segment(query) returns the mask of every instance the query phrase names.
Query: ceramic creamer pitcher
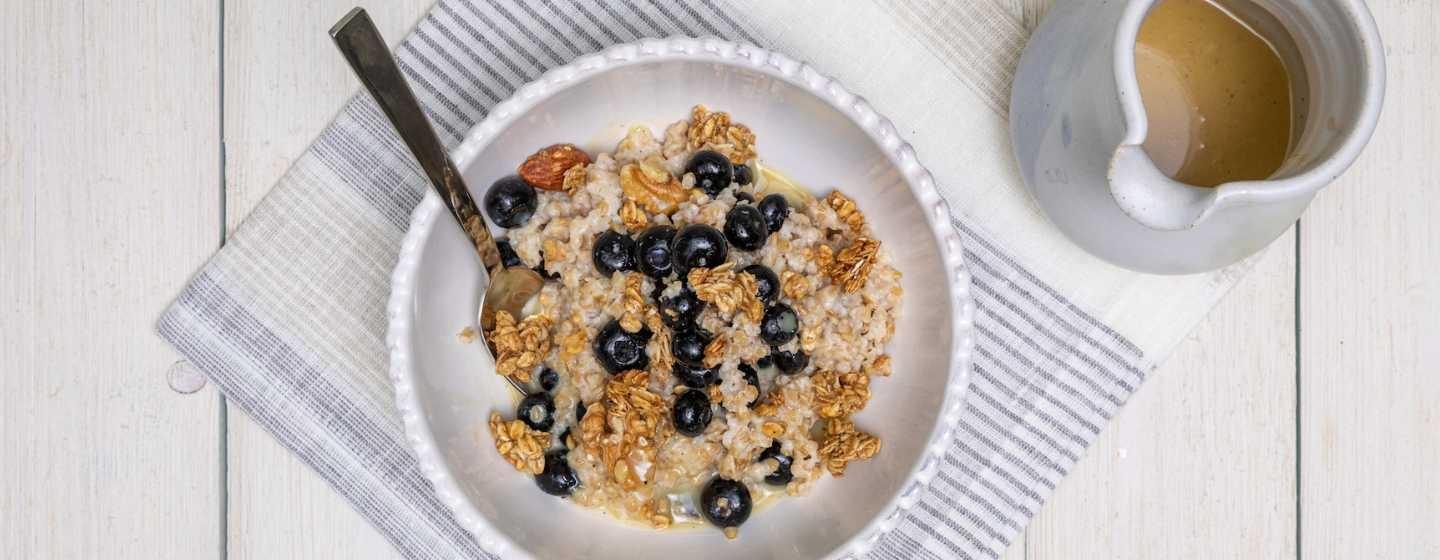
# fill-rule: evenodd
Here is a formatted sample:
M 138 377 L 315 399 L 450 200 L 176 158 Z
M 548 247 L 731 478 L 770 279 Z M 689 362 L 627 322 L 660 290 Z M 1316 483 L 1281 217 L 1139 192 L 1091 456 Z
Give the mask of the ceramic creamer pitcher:
M 1285 231 L 1319 190 L 1334 180 L 1358 157 L 1378 121 L 1384 94 L 1384 59 L 1378 31 L 1362 0 L 1219 0 L 1226 9 L 1241 15 L 1263 35 L 1280 30 L 1293 38 L 1293 48 L 1278 49 L 1290 72 L 1296 113 L 1289 155 L 1269 180 L 1228 182 L 1211 189 L 1179 183 L 1161 172 L 1144 149 L 1148 122 L 1136 77 L 1135 44 L 1142 22 L 1158 0 L 1061 0 L 1041 24 L 1024 50 L 1013 86 L 1010 111 L 1012 139 L 1020 170 L 1033 196 L 1053 223 L 1082 248 L 1120 266 L 1151 273 L 1180 274 L 1214 270 L 1253 254 Z

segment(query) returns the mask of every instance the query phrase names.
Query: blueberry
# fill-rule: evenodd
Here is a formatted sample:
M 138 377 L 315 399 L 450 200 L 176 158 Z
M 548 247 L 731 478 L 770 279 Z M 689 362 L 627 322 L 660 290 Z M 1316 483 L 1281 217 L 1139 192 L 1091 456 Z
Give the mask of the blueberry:
M 507 268 L 512 267 L 522 266 L 523 262 L 518 255 L 509 241 L 505 239 L 496 240 L 496 245 L 499 252 L 502 264 Z
M 751 168 L 747 165 L 743 164 L 733 165 L 733 174 L 734 172 L 733 182 L 743 186 L 751 183 L 753 179 Z
M 636 267 L 635 242 L 625 235 L 611 230 L 600 234 L 593 243 L 592 257 L 595 268 L 603 276 L 610 276 L 616 271 L 625 271 L 632 270 Z
M 640 272 L 654 279 L 663 279 L 673 271 L 673 264 L 670 244 L 674 237 L 676 232 L 674 227 L 663 225 L 657 225 L 647 229 L 639 235 L 635 243 L 635 261 Z M 657 283 L 657 287 L 664 285 Z
M 706 150 L 695 153 L 686 165 L 685 171 L 694 175 L 696 187 L 702 190 L 712 197 L 716 196 L 729 187 L 734 177 L 734 171 L 733 166 L 727 157 L 715 151 Z
M 746 381 L 757 390 L 757 396 L 747 404 L 753 408 L 758 402 L 760 393 L 762 391 L 758 376 L 758 371 L 748 364 L 739 364 L 737 367 L 742 373 Z
M 789 341 L 795 337 L 799 329 L 799 319 L 795 312 L 787 305 L 777 303 L 766 310 L 760 325 L 760 335 L 763 340 L 773 346 L 779 346 Z
M 728 257 L 728 245 L 724 235 L 714 227 L 701 224 L 691 224 L 679 230 L 672 241 L 671 248 L 675 272 L 683 278 L 691 268 L 711 268 L 724 263 Z
M 547 494 L 558 496 L 569 496 L 579 485 L 579 478 L 568 463 L 568 452 L 562 449 L 549 452 L 545 455 L 544 471 L 534 477 L 538 487 Z
M 809 356 L 800 350 L 793 351 L 789 351 L 774 349 L 770 357 L 780 371 L 786 374 L 794 374 L 803 371 L 809 362 Z
M 687 387 L 698 389 L 702 389 L 710 385 L 718 384 L 720 381 L 718 367 L 714 368 L 693 367 L 677 361 L 672 365 L 672 372 L 679 382 Z
M 780 282 L 778 276 L 769 268 L 761 264 L 757 263 L 746 267 L 741 271 L 751 275 L 756 279 L 757 293 L 757 297 L 763 302 L 768 304 L 774 302 L 780 291 Z
M 645 347 L 653 333 L 644 326 L 638 333 L 631 333 L 624 330 L 617 320 L 612 320 L 602 328 L 595 338 L 593 351 L 600 364 L 611 374 L 632 370 L 643 370 L 648 367 L 649 359 Z
M 793 458 L 782 453 L 780 442 L 777 440 L 759 456 L 758 461 L 763 461 L 769 459 L 775 459 L 778 464 L 776 470 L 764 477 L 765 482 L 769 484 L 778 486 L 788 484 L 793 478 L 793 474 L 791 469 L 793 462 Z
M 768 368 L 773 365 L 773 361 L 769 355 L 767 355 L 757 360 L 756 365 L 757 368 Z
M 759 211 L 753 206 L 741 204 L 735 206 L 727 213 L 724 228 L 724 233 L 726 240 L 737 249 L 744 251 L 752 251 L 760 249 L 764 244 L 769 234 L 765 220 Z
M 559 382 L 559 377 L 557 372 L 548 366 L 543 368 L 539 376 L 539 382 L 542 389 L 546 391 L 553 391 Z
M 672 327 L 679 328 L 693 324 L 698 318 L 705 305 L 692 290 L 687 287 L 677 294 L 661 302 L 661 316 Z
M 507 176 L 495 182 L 485 194 L 483 202 L 486 213 L 497 226 L 508 229 L 519 227 L 528 221 L 534 213 L 538 205 L 538 199 L 534 188 L 516 176 Z
M 701 435 L 712 420 L 712 411 L 710 399 L 706 391 L 702 389 L 690 389 L 676 399 L 672 409 L 672 420 L 677 432 L 683 435 L 692 437 Z
M 772 234 L 779 231 L 790 213 L 790 208 L 785 197 L 779 194 L 770 194 L 763 198 L 757 206 L 765 221 L 768 229 Z
M 750 203 L 752 204 L 756 201 L 753 195 L 747 192 L 741 191 L 736 191 L 734 195 L 738 202 Z
M 703 367 L 705 347 L 711 342 L 713 336 L 696 326 L 689 327 L 677 329 L 673 334 L 671 344 L 671 351 L 676 361 L 694 367 Z
M 517 417 L 533 429 L 544 432 L 548 432 L 554 424 L 554 405 L 549 393 L 533 393 L 522 399 L 517 407 Z
M 741 482 L 717 477 L 707 484 L 701 495 L 701 508 L 703 516 L 711 523 L 722 528 L 739 526 L 747 520 L 752 508 L 751 496 L 747 487 Z

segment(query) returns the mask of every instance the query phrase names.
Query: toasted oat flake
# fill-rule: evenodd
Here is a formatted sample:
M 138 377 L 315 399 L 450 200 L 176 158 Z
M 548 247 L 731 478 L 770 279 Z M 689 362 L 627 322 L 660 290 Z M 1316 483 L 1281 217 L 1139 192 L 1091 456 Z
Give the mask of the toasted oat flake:
M 562 190 L 573 197 L 586 184 L 588 177 L 588 164 L 578 164 L 565 171 L 562 181 Z
M 865 374 L 872 376 L 879 376 L 883 377 L 892 375 L 892 367 L 890 355 L 886 354 L 878 357 L 865 367 Z
M 645 325 L 644 321 L 648 305 L 643 290 L 643 275 L 632 272 L 625 275 L 625 290 L 623 296 L 624 312 L 619 320 L 621 328 L 628 332 L 639 332 Z
M 544 240 L 543 247 L 543 251 L 544 257 L 547 262 L 559 262 L 564 260 L 566 256 L 566 252 L 564 247 L 558 239 L 552 238 Z
M 761 430 L 767 437 L 776 438 L 784 434 L 785 427 L 783 423 L 772 421 L 767 421 L 762 424 Z
M 674 363 L 674 359 L 671 347 L 671 330 L 665 326 L 659 313 L 653 306 L 647 308 L 644 320 L 645 325 L 652 331 L 651 371 L 663 373 L 670 372 Z
M 643 209 L 633 200 L 627 199 L 622 204 L 619 215 L 622 223 L 633 233 L 637 233 L 644 230 L 649 224 L 649 218 Z
M 534 475 L 540 474 L 544 468 L 544 453 L 549 440 L 548 434 L 532 429 L 521 420 L 504 421 L 499 413 L 493 412 L 488 420 L 497 450 L 515 469 Z
M 468 344 L 473 343 L 477 338 L 477 331 L 471 326 L 465 326 L 457 335 L 457 337 L 461 343 Z
M 718 366 L 723 359 L 727 343 L 723 336 L 717 336 L 704 348 L 703 365 L 708 368 Z
M 805 275 L 790 271 L 786 271 L 783 275 L 781 283 L 782 287 L 782 293 L 792 301 L 797 301 L 802 300 L 807 297 L 812 293 L 812 288 L 809 280 Z
M 834 419 L 827 423 L 826 433 L 819 450 L 828 471 L 835 477 L 842 477 L 850 462 L 872 458 L 881 450 L 881 440 L 876 436 L 857 430 L 849 419 Z

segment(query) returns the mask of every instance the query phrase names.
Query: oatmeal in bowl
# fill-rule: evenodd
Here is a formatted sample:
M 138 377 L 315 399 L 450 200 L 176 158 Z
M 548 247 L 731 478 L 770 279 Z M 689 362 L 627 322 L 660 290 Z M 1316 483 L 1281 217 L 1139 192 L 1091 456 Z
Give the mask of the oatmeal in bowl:
M 855 418 L 892 373 L 887 347 L 895 333 L 903 291 L 888 251 L 855 202 L 838 188 L 817 199 L 759 161 L 761 144 L 753 132 L 727 114 L 696 105 L 689 116 L 656 133 L 643 126 L 632 127 L 610 153 L 590 154 L 568 143 L 548 146 L 518 164 L 517 174 L 496 180 L 483 201 L 488 216 L 507 229 L 501 248 L 504 265 L 533 267 L 549 279 L 519 319 L 501 312 L 488 335 L 496 348 L 496 372 L 533 388 L 514 409 L 491 411 L 484 442 L 543 491 L 624 520 L 661 529 L 712 524 L 732 539 L 750 516 L 775 499 L 803 499 L 822 477 L 841 477 L 855 464 L 884 453 L 883 437 Z

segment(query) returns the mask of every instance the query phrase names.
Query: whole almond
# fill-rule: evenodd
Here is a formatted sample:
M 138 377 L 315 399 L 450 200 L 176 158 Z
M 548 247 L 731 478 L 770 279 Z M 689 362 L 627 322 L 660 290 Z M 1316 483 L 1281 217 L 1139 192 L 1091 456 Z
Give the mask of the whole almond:
M 584 151 L 571 144 L 556 144 L 541 149 L 527 158 L 519 167 L 517 171 L 522 179 L 536 188 L 553 191 L 563 190 L 565 172 L 578 165 L 588 165 L 592 160 Z

